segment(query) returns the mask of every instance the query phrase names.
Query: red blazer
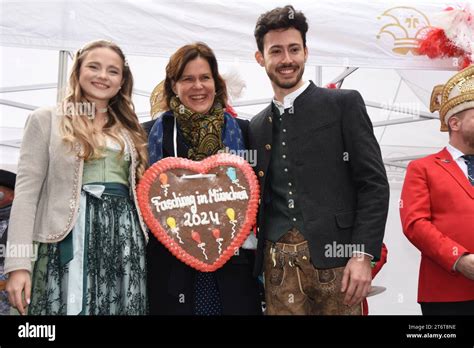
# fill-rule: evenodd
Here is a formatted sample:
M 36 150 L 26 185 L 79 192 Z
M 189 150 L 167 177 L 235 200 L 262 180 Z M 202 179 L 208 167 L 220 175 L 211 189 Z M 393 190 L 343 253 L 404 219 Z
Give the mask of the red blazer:
M 375 263 L 375 265 L 372 269 L 372 280 L 377 275 L 383 266 L 387 261 L 388 250 L 385 244 L 383 242 L 382 247 L 382 249 L 380 259 L 379 261 Z M 367 298 L 365 298 L 362 302 L 362 315 L 368 315 L 369 311 Z
M 438 153 L 411 162 L 408 167 L 400 201 L 400 213 L 404 234 L 421 252 L 421 261 L 419 275 L 418 302 L 453 302 L 474 300 L 474 281 L 470 280 L 459 273 L 452 270 L 457 259 L 464 253 L 474 253 L 474 188 L 452 157 L 445 148 Z

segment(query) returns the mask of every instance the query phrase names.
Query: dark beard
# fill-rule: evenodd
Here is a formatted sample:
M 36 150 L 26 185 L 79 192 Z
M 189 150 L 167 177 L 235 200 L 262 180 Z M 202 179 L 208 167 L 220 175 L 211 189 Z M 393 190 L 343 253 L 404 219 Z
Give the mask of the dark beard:
M 296 86 L 301 80 L 304 73 L 304 67 L 305 66 L 301 67 L 299 72 L 294 82 L 292 81 L 283 82 L 279 81 L 276 75 L 267 71 L 267 74 L 271 81 L 280 88 L 285 89 L 290 89 Z

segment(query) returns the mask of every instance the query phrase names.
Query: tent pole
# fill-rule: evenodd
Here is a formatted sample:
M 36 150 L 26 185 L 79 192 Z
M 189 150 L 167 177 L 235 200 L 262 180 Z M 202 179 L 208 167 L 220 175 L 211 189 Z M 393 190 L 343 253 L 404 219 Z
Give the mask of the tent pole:
M 317 86 L 320 87 L 322 86 L 322 66 L 315 66 L 315 81 L 314 81 Z
M 44 84 L 26 85 L 22 86 L 6 87 L 1 87 L 0 89 L 0 93 L 7 93 L 20 92 L 33 90 L 50 89 L 57 88 L 57 84 L 55 83 L 50 83 L 48 84 Z
M 4 105 L 9 106 L 16 108 L 28 110 L 34 110 L 38 108 L 38 106 L 31 105 L 13 101 L 8 100 L 4 99 L 0 99 L 0 105 Z
M 344 71 L 338 76 L 336 78 L 329 82 L 330 83 L 338 84 L 351 74 L 359 69 L 358 67 L 346 67 Z
M 67 80 L 67 75 L 68 55 L 68 51 L 62 50 L 60 51 L 59 52 L 59 61 L 58 74 L 57 95 L 57 103 L 61 102 L 63 98 Z

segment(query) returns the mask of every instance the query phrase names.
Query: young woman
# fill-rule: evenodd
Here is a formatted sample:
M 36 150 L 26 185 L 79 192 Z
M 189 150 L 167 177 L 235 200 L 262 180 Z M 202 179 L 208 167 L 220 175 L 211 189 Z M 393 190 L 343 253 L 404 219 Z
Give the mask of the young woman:
M 178 156 L 198 161 L 215 154 L 226 147 L 237 151 L 246 149 L 246 132 L 249 122 L 233 118 L 226 110 L 227 94 L 225 82 L 219 74 L 216 57 L 211 49 L 203 43 L 196 43 L 181 47 L 172 55 L 166 69 L 166 78 L 163 85 L 161 108 L 167 111 L 157 119 L 143 124 L 149 133 L 149 143 L 150 163 L 169 156 Z M 221 268 L 214 272 L 207 273 L 197 271 L 175 258 L 153 235 L 147 248 L 148 282 L 151 314 L 182 315 L 253 315 L 261 314 L 258 280 L 252 276 L 254 261 L 254 251 L 241 249 L 238 255 L 234 256 Z
M 7 287 L 10 302 L 23 314 L 27 313 L 46 315 L 63 314 L 78 315 L 147 314 L 145 251 L 146 232 L 137 203 L 135 187 L 147 164 L 146 137 L 138 121 L 131 98 L 133 78 L 122 50 L 112 42 L 99 40 L 88 44 L 76 53 L 69 81 L 68 95 L 58 108 L 40 108 L 31 114 L 26 124 L 22 143 L 8 237 L 10 249 L 34 245 L 29 254 L 23 252 L 6 258 L 5 271 L 9 276 Z M 33 270 L 31 264 L 32 255 L 36 260 Z

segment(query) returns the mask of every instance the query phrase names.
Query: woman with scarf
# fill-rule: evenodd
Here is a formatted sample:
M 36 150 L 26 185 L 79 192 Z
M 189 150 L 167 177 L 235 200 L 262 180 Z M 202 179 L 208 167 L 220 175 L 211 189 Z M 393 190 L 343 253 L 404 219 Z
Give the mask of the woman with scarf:
M 236 119 L 226 112 L 227 92 L 225 82 L 219 74 L 216 57 L 211 49 L 204 43 L 194 43 L 180 48 L 172 55 L 166 68 L 166 77 L 162 86 L 161 104 L 163 109 L 167 111 L 155 120 L 145 123 L 144 128 L 148 132 L 150 165 L 164 157 L 177 156 L 199 161 L 226 148 L 237 151 L 245 150 L 248 121 Z M 154 236 L 150 236 L 150 241 L 147 247 L 148 287 L 150 314 L 177 315 L 253 315 L 261 314 L 258 280 L 252 276 L 255 251 L 242 249 L 221 268 L 212 273 L 200 272 L 188 266 L 173 256 Z

